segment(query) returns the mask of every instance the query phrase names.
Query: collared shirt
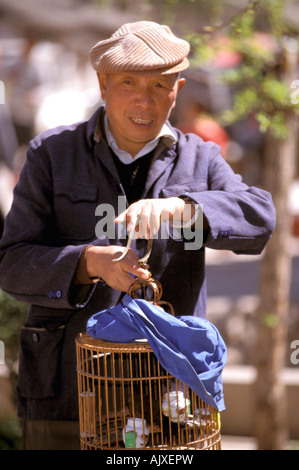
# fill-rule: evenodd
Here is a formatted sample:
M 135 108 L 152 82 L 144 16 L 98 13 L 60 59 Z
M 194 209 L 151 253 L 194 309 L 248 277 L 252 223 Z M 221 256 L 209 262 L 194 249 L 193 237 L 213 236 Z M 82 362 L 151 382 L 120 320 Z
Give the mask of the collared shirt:
M 164 124 L 160 132 L 157 137 L 147 143 L 134 157 L 129 153 L 119 148 L 109 128 L 108 118 L 106 112 L 105 114 L 104 121 L 105 131 L 107 142 L 115 154 L 120 160 L 123 164 L 130 164 L 140 158 L 149 153 L 157 147 L 161 137 L 167 139 L 167 143 L 172 146 L 176 143 L 177 139 L 175 135 L 172 131 L 167 124 Z

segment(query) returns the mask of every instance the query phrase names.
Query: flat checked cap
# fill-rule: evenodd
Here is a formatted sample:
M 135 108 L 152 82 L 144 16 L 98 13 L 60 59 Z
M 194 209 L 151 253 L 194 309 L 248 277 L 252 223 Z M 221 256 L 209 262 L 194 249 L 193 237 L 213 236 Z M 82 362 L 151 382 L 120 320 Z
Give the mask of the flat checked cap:
M 176 73 L 188 68 L 189 64 L 187 57 L 190 50 L 190 46 L 188 42 L 175 36 L 167 25 L 160 25 L 154 22 L 144 21 L 139 22 L 124 24 L 108 39 L 99 42 L 90 50 L 90 58 L 93 68 L 100 73 L 108 73 L 127 72 L 136 73 L 142 75 L 155 75 Z

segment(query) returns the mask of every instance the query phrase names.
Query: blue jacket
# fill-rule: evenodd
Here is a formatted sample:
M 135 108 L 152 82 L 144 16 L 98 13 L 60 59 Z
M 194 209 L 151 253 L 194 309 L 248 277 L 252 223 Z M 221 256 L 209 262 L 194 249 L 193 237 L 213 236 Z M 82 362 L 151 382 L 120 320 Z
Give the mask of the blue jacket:
M 101 204 L 112 204 L 117 216 L 119 199 L 124 193 L 109 149 L 103 137 L 98 143 L 94 137 L 95 130 L 104 109 L 100 107 L 90 120 L 65 127 L 60 127 L 41 134 L 30 142 L 27 158 L 14 193 L 14 202 L 6 220 L 4 233 L 0 245 L 0 286 L 18 300 L 29 304 L 28 316 L 21 334 L 20 364 L 18 389 L 19 395 L 19 415 L 34 419 L 78 419 L 75 347 L 74 340 L 79 331 L 85 331 L 87 319 L 95 313 L 116 304 L 120 293 L 103 284 L 77 287 L 72 283 L 82 248 L 88 244 L 126 244 L 126 240 L 115 237 L 100 239 L 95 236 L 95 228 L 100 219 L 95 210 Z M 158 155 L 150 169 L 143 194 L 144 198 L 187 196 L 201 205 L 210 228 L 202 248 L 195 250 L 186 250 L 184 241 L 172 238 L 155 240 L 149 263 L 152 274 L 163 285 L 163 299 L 171 303 L 177 315 L 192 315 L 204 317 L 206 310 L 206 293 L 204 263 L 204 248 L 225 249 L 239 253 L 260 254 L 269 239 L 275 225 L 275 210 L 269 193 L 255 187 L 248 187 L 231 169 L 221 155 L 219 147 L 212 143 L 205 143 L 193 134 L 185 135 L 173 128 L 178 137 L 178 143 L 172 148 L 165 146 Z M 142 257 L 145 252 L 145 240 L 133 241 L 132 248 Z

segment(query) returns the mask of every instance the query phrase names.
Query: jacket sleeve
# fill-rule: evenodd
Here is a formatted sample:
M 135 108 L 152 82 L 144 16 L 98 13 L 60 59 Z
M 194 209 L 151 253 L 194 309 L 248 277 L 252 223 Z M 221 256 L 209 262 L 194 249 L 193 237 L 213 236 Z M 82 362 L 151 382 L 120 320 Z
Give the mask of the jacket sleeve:
M 209 230 L 204 242 L 204 246 L 214 249 L 230 250 L 238 254 L 260 254 L 269 240 L 275 227 L 276 215 L 274 204 L 270 193 L 257 187 L 250 187 L 243 183 L 240 175 L 236 175 L 220 153 L 217 146 L 213 144 L 211 148 L 207 173 L 207 190 L 197 191 L 195 187 L 185 195 L 201 206 L 204 217 L 208 223 Z
M 6 218 L 4 232 L 0 244 L 0 286 L 8 293 L 21 302 L 29 303 L 41 306 L 62 309 L 83 306 L 82 303 L 86 303 L 95 286 L 74 287 L 73 280 L 84 245 L 59 246 L 55 241 L 55 215 L 53 209 L 53 197 L 51 169 L 47 156 L 31 145 L 27 154 L 27 159 L 14 192 L 14 200 L 10 211 Z

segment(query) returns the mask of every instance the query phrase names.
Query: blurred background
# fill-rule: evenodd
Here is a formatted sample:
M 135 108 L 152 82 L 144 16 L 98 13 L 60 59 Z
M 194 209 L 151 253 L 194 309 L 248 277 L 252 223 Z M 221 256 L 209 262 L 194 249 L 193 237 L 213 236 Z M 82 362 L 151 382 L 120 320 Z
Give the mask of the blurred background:
M 186 37 L 191 43 L 191 68 L 184 72 L 187 81 L 179 97 L 170 121 L 184 132 L 194 132 L 206 140 L 212 140 L 221 146 L 223 156 L 248 185 L 260 186 L 271 191 L 277 210 L 277 227 L 266 251 L 260 256 L 238 256 L 232 253 L 207 250 L 208 317 L 218 328 L 228 347 L 228 363 L 224 372 L 224 387 L 227 410 L 222 414 L 222 431 L 227 448 L 276 449 L 299 448 L 299 287 L 299 206 L 298 121 L 299 85 L 298 40 L 299 36 L 299 0 L 141 0 L 45 0 L 0 0 L 0 233 L 12 200 L 12 192 L 25 159 L 29 140 L 45 129 L 87 119 L 101 103 L 95 72 L 89 64 L 89 50 L 97 42 L 108 37 L 123 23 L 141 20 L 150 20 L 167 24 L 179 35 Z M 21 424 L 15 412 L 15 387 L 18 364 L 18 341 L 20 329 L 26 314 L 26 306 L 16 302 L 0 290 L 0 340 L 4 346 L 5 357 L 0 358 L 0 449 L 17 449 L 21 447 Z

